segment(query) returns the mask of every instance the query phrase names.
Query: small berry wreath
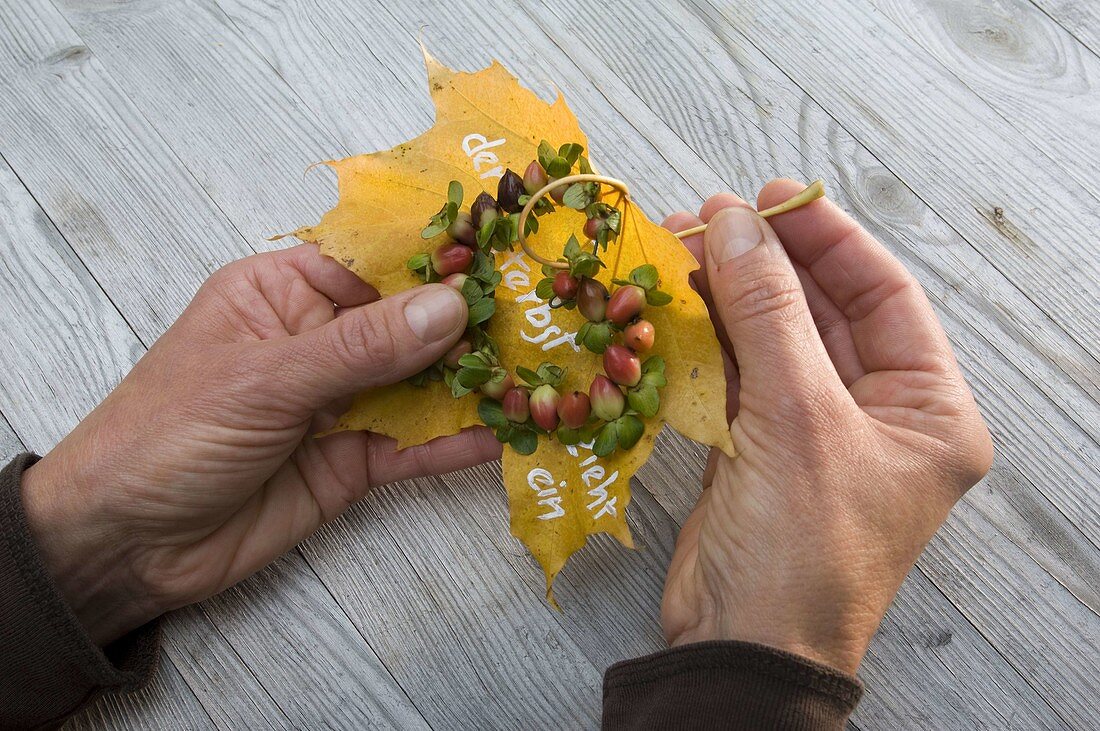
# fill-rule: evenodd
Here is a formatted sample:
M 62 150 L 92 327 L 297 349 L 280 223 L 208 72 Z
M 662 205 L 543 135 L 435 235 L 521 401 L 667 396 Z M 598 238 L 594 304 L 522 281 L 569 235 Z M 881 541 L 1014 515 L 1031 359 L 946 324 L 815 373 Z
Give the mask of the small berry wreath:
M 595 277 L 605 265 L 600 256 L 621 232 L 622 204 L 630 196 L 624 182 L 594 173 L 579 144 L 572 143 L 556 148 L 544 140 L 522 177 L 509 169 L 499 180 L 496 200 L 487 192 L 480 193 L 467 210 L 462 210 L 463 188 L 457 180 L 449 183 L 447 200 L 420 234 L 426 240 L 446 231 L 451 240 L 432 251 L 411 257 L 406 266 L 428 282 L 442 282 L 462 292 L 470 311 L 466 333 L 442 359 L 408 380 L 415 385 L 442 379 L 457 399 L 478 390 L 484 397 L 478 404 L 479 416 L 501 441 L 523 455 L 537 450 L 539 434 L 552 436 L 565 445 L 591 442 L 593 452 L 600 457 L 632 448 L 645 433 L 643 418 L 658 414 L 661 390 L 666 384 L 664 360 L 656 354 L 642 359 L 653 346 L 656 335 L 654 325 L 643 317 L 645 308 L 666 306 L 673 298 L 657 288 L 661 274 L 649 263 L 633 269 L 626 280 L 611 280 L 616 287 L 612 293 Z M 542 264 L 543 279 L 536 284 L 536 295 L 554 308 L 576 309 L 587 320 L 576 333 L 575 343 L 602 357 L 604 374 L 596 374 L 587 392 L 558 393 L 565 369 L 546 361 L 533 370 L 516 365 L 514 377 L 500 361 L 498 347 L 486 330 L 495 310 L 495 292 L 503 277 L 495 265 L 495 252 L 513 250 L 516 243 L 534 260 Z M 585 213 L 585 246 L 571 234 L 558 261 L 547 260 L 528 247 L 527 236 L 538 231 L 539 217 L 557 210 L 555 203 Z M 823 195 L 823 184 L 819 180 L 791 199 L 759 214 L 765 217 L 796 208 Z M 603 185 L 620 192 L 615 205 L 603 201 Z M 677 233 L 679 239 L 703 231 L 705 225 Z

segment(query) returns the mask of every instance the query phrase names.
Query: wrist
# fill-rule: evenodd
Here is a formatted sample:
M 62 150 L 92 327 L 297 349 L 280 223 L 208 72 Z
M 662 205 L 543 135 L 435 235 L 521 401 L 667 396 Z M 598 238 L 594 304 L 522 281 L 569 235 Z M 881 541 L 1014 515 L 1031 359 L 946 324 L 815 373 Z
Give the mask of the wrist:
M 140 588 L 141 583 L 133 569 L 136 552 L 133 543 L 111 518 L 112 511 L 95 485 L 66 469 L 60 457 L 52 453 L 23 473 L 22 499 L 30 530 L 44 564 L 63 598 L 94 642 L 102 647 L 160 614 Z
M 782 619 L 772 614 L 764 617 L 748 612 L 739 612 L 734 615 L 717 612 L 667 635 L 670 647 L 709 641 L 735 641 L 750 642 L 783 650 L 824 664 L 853 675 L 857 672 L 874 630 L 868 633 L 859 628 L 864 624 L 854 617 L 838 622 L 835 618 L 817 617 L 793 618 L 787 611 Z

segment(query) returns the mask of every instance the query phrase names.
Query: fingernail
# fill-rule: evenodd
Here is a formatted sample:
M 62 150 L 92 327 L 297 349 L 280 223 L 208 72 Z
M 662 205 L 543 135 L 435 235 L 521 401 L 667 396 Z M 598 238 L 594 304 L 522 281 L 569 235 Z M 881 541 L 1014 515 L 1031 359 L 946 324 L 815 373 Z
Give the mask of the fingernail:
M 747 252 L 763 242 L 763 232 L 759 224 L 760 219 L 756 212 L 744 207 L 735 206 L 720 210 L 710 221 L 706 230 L 704 239 L 707 250 L 718 264 L 723 264 Z
M 427 343 L 436 341 L 454 333 L 461 321 L 465 321 L 466 313 L 461 304 L 460 295 L 453 289 L 444 285 L 432 285 L 425 287 L 405 305 L 404 312 L 409 327 L 421 342 Z

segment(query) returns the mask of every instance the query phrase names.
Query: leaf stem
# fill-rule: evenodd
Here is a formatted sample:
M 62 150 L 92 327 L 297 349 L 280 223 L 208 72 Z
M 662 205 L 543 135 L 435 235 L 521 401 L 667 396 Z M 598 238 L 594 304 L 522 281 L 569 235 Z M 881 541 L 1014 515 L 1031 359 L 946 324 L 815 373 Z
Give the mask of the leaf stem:
M 759 212 L 758 215 L 765 218 L 787 212 L 807 204 L 825 195 L 824 182 L 820 178 L 812 183 L 796 195 L 781 203 Z M 673 235 L 680 239 L 704 232 L 708 226 L 704 224 L 678 232 Z
M 577 174 L 560 178 L 548 184 L 531 196 L 521 212 L 518 224 L 518 242 L 525 253 L 534 260 L 540 263 L 556 269 L 568 269 L 569 263 L 549 260 L 534 252 L 526 242 L 525 224 L 528 217 L 537 203 L 551 191 L 562 186 L 566 186 L 580 182 L 595 182 L 608 185 L 620 191 L 624 200 L 629 201 L 629 192 L 625 183 L 617 179 L 595 174 Z

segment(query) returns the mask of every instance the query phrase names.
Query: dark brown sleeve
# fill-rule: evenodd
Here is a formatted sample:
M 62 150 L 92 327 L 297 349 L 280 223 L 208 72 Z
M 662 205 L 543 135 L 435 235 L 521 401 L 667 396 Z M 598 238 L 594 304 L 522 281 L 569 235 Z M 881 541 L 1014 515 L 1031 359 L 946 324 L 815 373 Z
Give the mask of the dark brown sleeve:
M 45 567 L 29 529 L 21 495 L 21 474 L 39 459 L 33 454 L 22 454 L 0 471 L 0 729 L 50 728 L 60 724 L 72 713 L 104 691 L 134 689 L 147 681 L 153 673 L 158 655 L 158 625 L 154 621 L 102 649 L 94 644 L 64 600 Z
M 775 648 L 744 642 L 727 641 L 690 644 L 617 664 L 608 669 L 604 682 L 603 729 L 842 729 L 863 693 L 859 680 L 822 664 Z

